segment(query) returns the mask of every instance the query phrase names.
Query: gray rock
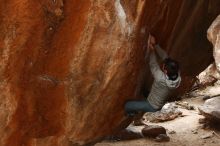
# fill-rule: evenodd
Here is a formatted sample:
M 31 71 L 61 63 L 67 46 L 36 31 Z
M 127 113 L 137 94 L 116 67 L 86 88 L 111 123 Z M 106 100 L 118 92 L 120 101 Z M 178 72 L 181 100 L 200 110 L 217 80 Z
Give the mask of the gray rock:
M 172 130 L 173 131 L 169 131 L 168 134 L 176 134 L 176 131 Z
M 192 130 L 193 135 L 194 134 L 198 134 L 198 131 L 196 130 Z
M 205 105 L 200 106 L 199 109 L 199 110 L 207 119 L 220 121 L 220 97 L 216 97 L 211 99 L 205 100 L 207 101 L 203 104 Z
M 165 104 L 161 110 L 156 112 L 149 112 L 145 113 L 143 117 L 145 123 L 146 122 L 152 122 L 156 123 L 161 122 L 172 120 L 182 115 L 182 112 L 179 110 L 178 109 L 177 105 L 174 103 L 168 103 L 166 104 Z
M 213 133 L 210 133 L 206 134 L 200 137 L 203 139 L 207 139 L 213 137 Z

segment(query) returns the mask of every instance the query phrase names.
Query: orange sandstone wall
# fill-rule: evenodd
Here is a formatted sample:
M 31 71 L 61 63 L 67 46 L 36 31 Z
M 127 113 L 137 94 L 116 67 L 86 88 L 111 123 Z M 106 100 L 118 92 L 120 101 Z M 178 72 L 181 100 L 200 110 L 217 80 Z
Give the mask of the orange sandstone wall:
M 113 132 L 124 118 L 123 106 L 126 100 L 136 98 L 145 87 L 149 87 L 151 78 L 146 62 L 146 42 L 149 31 L 154 34 L 163 48 L 167 50 L 171 56 L 181 62 L 184 84 L 184 90 L 189 87 L 194 76 L 206 67 L 212 59 L 211 46 L 206 39 L 206 30 L 220 11 L 219 0 L 200 0 L 196 1 L 176 0 L 72 0 L 0 0 L 0 110 L 0 145 L 5 146 L 69 146 L 77 143 L 82 144 L 96 140 Z

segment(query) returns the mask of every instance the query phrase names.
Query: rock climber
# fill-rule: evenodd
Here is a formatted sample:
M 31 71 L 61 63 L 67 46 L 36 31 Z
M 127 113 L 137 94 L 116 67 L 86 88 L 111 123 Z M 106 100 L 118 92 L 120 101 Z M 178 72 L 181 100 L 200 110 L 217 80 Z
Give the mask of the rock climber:
M 148 48 L 150 52 L 150 57 L 149 62 L 150 70 L 153 76 L 154 80 L 154 81 L 147 99 L 143 100 L 129 101 L 125 104 L 125 110 L 127 115 L 129 116 L 133 116 L 141 112 L 143 113 L 148 112 L 155 112 L 161 109 L 163 106 L 167 101 L 170 93 L 174 90 L 179 87 L 181 80 L 181 79 L 178 62 L 170 58 L 167 54 L 156 42 L 155 36 L 149 35 L 148 42 Z M 156 54 L 163 60 L 162 66 L 161 69 L 157 61 Z
M 143 100 L 142 99 L 133 101 L 130 101 L 126 102 L 125 107 L 126 115 L 127 115 L 125 120 L 121 122 L 117 129 L 122 129 L 114 136 L 119 139 L 123 139 L 123 136 L 131 138 L 144 137 L 145 133 L 149 133 L 148 131 L 149 125 L 146 125 L 141 119 L 141 118 L 145 112 L 155 112 L 160 110 L 164 105 L 167 101 L 170 93 L 177 88 L 178 88 L 181 82 L 181 79 L 178 62 L 170 58 L 167 54 L 156 42 L 155 36 L 149 35 L 148 42 L 148 49 L 150 54 L 149 61 L 150 70 L 153 76 L 154 80 L 154 81 L 149 94 L 148 97 Z M 159 133 L 161 132 L 161 130 L 156 130 L 158 133 L 156 133 L 155 137 L 160 141 L 168 141 L 169 137 L 165 134 L 166 132 Z M 133 126 L 140 126 L 144 125 L 144 128 L 138 133 L 133 131 L 126 128 L 133 120 Z M 160 69 L 160 66 L 157 61 L 156 54 L 163 60 L 162 66 Z M 166 130 L 162 127 L 158 128 L 163 130 L 162 131 Z

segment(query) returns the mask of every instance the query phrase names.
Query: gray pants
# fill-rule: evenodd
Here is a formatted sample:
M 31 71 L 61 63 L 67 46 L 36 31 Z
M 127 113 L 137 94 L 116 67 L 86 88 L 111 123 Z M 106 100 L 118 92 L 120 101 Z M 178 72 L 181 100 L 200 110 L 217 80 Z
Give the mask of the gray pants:
M 139 113 L 140 112 L 156 112 L 157 110 L 152 107 L 149 102 L 145 99 L 143 100 L 130 101 L 126 102 L 125 106 L 125 110 L 126 112 L 129 116 L 133 116 Z

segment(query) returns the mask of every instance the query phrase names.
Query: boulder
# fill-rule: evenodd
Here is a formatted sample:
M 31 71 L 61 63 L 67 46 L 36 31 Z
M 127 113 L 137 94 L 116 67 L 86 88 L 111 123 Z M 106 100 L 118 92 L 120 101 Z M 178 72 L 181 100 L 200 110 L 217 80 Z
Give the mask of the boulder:
M 198 78 L 198 82 L 196 82 L 195 86 L 202 87 L 208 86 L 212 86 L 220 79 L 220 75 L 218 71 L 217 70 L 216 64 L 214 63 L 213 63 L 209 65 L 204 71 L 199 74 Z
M 175 104 L 177 103 L 171 102 L 173 103 L 168 103 L 163 106 L 162 109 L 156 112 L 148 112 L 143 115 L 143 118 L 145 123 L 150 122 L 156 123 L 161 122 L 173 120 L 178 117 L 182 115 L 182 112 L 179 110 L 177 105 Z
M 142 129 L 142 133 L 144 137 L 154 137 L 154 138 L 161 134 L 166 134 L 166 129 L 164 127 L 156 125 L 151 125 L 147 126 Z
M 220 74 L 220 14 L 214 21 L 210 27 L 209 26 L 208 33 L 208 37 L 209 41 L 213 44 L 214 49 L 213 54 L 215 60 L 215 64 L 218 71 Z
M 135 99 L 145 88 L 150 89 L 152 78 L 147 64 L 146 42 L 149 32 L 155 35 L 158 41 L 171 57 L 181 62 L 181 70 L 183 82 L 179 93 L 185 92 L 192 84 L 196 75 L 207 67 L 212 59 L 212 52 L 211 47 L 206 37 L 206 32 L 209 26 L 220 11 L 219 0 L 180 1 L 172 0 L 68 0 L 0 0 L 0 110 L 0 145 L 15 146 L 67 146 L 73 144 L 83 144 L 98 140 L 103 137 L 113 133 L 124 119 L 124 103 L 128 100 Z
M 220 121 L 220 97 L 214 97 L 216 98 L 209 99 L 205 101 L 204 105 L 200 106 L 199 109 L 199 110 L 207 119 L 216 121 Z

